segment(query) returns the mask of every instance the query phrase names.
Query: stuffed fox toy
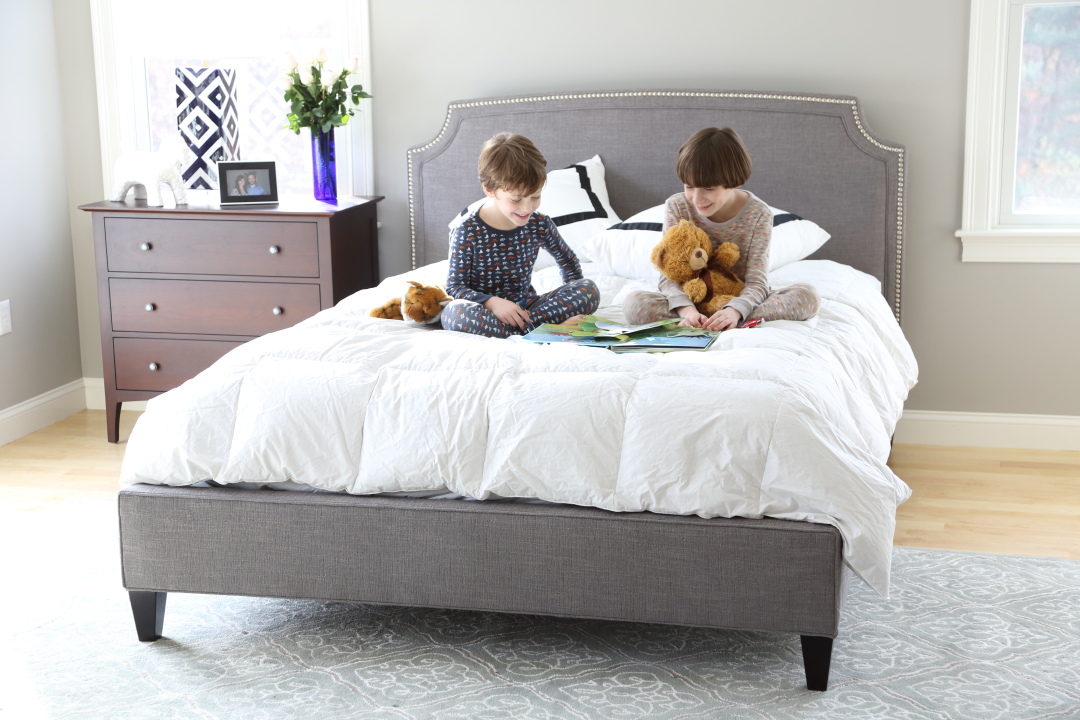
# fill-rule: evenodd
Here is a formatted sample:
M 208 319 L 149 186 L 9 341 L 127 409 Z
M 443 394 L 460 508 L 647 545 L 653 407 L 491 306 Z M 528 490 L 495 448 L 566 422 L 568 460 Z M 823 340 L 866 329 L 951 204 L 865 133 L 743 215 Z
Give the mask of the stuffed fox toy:
M 442 309 L 451 299 L 445 292 L 443 288 L 436 285 L 428 285 L 413 281 L 408 281 L 410 286 L 402 298 L 395 298 L 370 311 L 370 316 L 380 318 L 411 321 L 416 323 L 429 324 L 436 322 L 440 316 Z

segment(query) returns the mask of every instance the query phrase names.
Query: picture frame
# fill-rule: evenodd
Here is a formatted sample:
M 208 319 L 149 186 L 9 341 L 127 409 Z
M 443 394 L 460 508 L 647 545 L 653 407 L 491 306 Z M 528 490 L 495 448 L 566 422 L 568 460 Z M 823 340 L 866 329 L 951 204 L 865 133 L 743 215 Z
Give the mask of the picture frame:
M 217 163 L 220 200 L 220 205 L 249 204 L 276 204 L 278 200 L 278 190 L 275 163 L 271 161 L 222 161 Z M 254 174 L 254 187 L 250 182 Z M 256 193 L 249 192 L 252 188 L 257 189 Z

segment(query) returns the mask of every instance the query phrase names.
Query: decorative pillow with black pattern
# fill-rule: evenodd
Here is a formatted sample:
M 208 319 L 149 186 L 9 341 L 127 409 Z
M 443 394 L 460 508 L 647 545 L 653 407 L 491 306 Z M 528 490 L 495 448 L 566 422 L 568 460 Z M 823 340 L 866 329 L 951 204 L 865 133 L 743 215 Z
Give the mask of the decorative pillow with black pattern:
M 606 186 L 604 166 L 598 154 L 589 159 L 560 170 L 550 171 L 543 189 L 538 212 L 548 215 L 558 227 L 560 234 L 577 256 L 580 263 L 592 260 L 584 248 L 588 240 L 621 220 L 611 207 Z M 452 232 L 469 214 L 492 201 L 486 196 L 464 208 L 447 226 Z M 536 269 L 553 265 L 554 261 L 545 251 L 538 255 Z
M 609 228 L 584 243 L 584 251 L 598 267 L 599 272 L 635 279 L 658 281 L 661 275 L 650 260 L 652 249 L 659 243 L 662 236 L 665 206 L 659 205 L 638 213 L 624 221 Z M 773 216 L 773 227 L 769 256 L 769 272 L 804 258 L 817 251 L 831 236 L 816 224 L 799 216 L 770 206 Z

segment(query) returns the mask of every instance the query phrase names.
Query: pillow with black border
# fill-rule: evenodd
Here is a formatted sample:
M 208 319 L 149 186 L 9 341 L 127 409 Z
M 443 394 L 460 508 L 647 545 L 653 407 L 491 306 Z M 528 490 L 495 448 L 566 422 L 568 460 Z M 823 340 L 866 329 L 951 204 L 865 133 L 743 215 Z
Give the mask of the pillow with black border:
M 582 263 L 589 262 L 591 258 L 586 249 L 589 239 L 621 220 L 611 207 L 605 179 L 605 169 L 598 154 L 590 158 L 563 169 L 548 172 L 538 212 L 548 215 L 559 229 L 560 234 Z M 451 232 L 470 214 L 492 201 L 486 197 L 476 201 L 460 212 L 448 225 Z M 554 265 L 554 261 L 547 252 L 540 252 L 538 256 L 535 270 Z
M 651 262 L 651 252 L 662 237 L 665 209 L 663 204 L 642 211 L 622 222 L 614 225 L 587 241 L 584 250 L 596 265 L 599 272 L 635 279 L 659 281 L 660 273 Z M 808 256 L 817 250 L 830 238 L 829 234 L 815 223 L 799 216 L 770 206 L 773 217 L 773 228 L 770 246 L 768 271 L 772 271 Z

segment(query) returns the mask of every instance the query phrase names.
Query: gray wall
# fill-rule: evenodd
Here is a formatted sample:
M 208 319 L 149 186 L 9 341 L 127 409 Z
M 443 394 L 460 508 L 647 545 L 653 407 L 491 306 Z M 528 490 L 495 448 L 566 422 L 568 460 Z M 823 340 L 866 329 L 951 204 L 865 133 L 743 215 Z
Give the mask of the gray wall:
M 4 86 L 0 96 L 0 145 L 5 166 L 0 178 L 0 300 L 10 300 L 14 332 L 0 337 L 0 411 L 81 378 L 73 260 L 69 218 L 62 108 L 52 4 L 25 0 L 2 0 L 0 7 L 0 67 L 4 68 Z
M 960 243 L 953 235 L 961 219 L 969 3 L 965 0 L 817 0 L 723 0 L 679 6 L 647 0 L 551 0 L 537 4 L 492 3 L 480 0 L 411 2 L 371 0 L 373 37 L 372 107 L 376 148 L 376 188 L 388 198 L 380 205 L 382 269 L 385 275 L 405 270 L 409 263 L 405 150 L 434 137 L 442 126 L 448 101 L 474 97 L 581 90 L 658 89 L 771 90 L 858 95 L 866 118 L 877 135 L 908 147 L 907 250 L 904 283 L 904 328 L 920 361 L 921 377 L 907 404 L 908 409 L 1004 413 L 1080 415 L 1080 375 L 1074 369 L 1080 356 L 1080 265 L 1015 265 L 960 263 Z
M 409 264 L 405 151 L 432 138 L 441 127 L 449 101 L 480 96 L 601 89 L 741 89 L 848 94 L 860 97 L 867 122 L 880 137 L 905 144 L 909 149 L 907 262 L 904 280 L 904 325 L 921 365 L 921 379 L 906 407 L 921 410 L 1080 415 L 1080 376 L 1072 368 L 1080 354 L 1080 265 L 1016 265 L 960 263 L 960 242 L 952 235 L 960 224 L 969 4 L 964 0 L 908 0 L 902 3 L 859 0 L 799 0 L 717 1 L 678 8 L 646 0 L 555 0 L 531 5 L 470 0 L 371 0 L 372 41 L 376 190 L 387 198 L 380 206 L 382 273 L 403 272 Z M 88 13 L 82 0 L 54 0 L 68 151 L 70 206 L 102 196 L 92 90 L 94 82 Z M 72 225 L 77 273 L 83 374 L 101 377 L 89 218 L 74 211 Z M 27 260 L 13 274 L 0 256 L 0 282 L 29 277 L 33 286 L 71 276 L 62 268 L 30 272 Z M 25 67 L 17 51 L 4 50 L 7 67 Z M 20 201 L 18 215 L 40 216 Z M 70 278 L 58 292 L 71 298 Z M 25 370 L 28 382 L 40 370 Z M 17 48 L 30 42 L 20 33 Z

